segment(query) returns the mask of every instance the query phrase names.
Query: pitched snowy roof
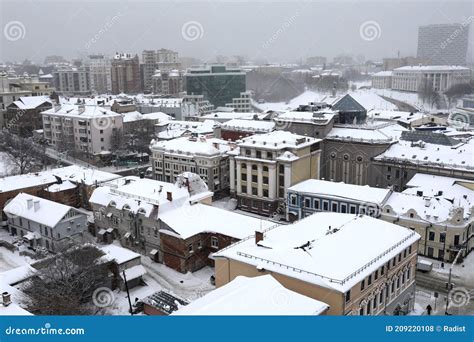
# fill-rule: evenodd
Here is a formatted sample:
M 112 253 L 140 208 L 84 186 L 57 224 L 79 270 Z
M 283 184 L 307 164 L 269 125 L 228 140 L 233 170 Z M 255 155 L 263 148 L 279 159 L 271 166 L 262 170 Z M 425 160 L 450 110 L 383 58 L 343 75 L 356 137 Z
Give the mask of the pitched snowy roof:
M 67 180 L 59 184 L 54 184 L 50 185 L 47 189 L 48 192 L 59 192 L 76 188 L 77 187 L 75 184 L 68 180 Z
M 255 233 L 255 230 L 262 228 L 267 228 L 274 225 L 272 222 L 218 208 L 208 205 L 198 203 L 191 205 L 187 204 L 182 206 L 179 210 L 169 211 L 159 217 L 164 222 L 183 239 L 186 239 L 200 233 L 208 232 L 211 233 L 217 233 L 238 239 L 242 239 Z M 161 233 L 167 233 L 167 230 L 160 230 Z
M 123 117 L 123 122 L 125 123 L 137 121 L 142 120 L 157 120 L 164 123 L 165 122 L 172 120 L 171 116 L 161 112 L 155 112 L 151 113 L 143 114 L 137 111 L 133 111 L 131 112 L 121 113 Z
M 390 189 L 383 189 L 371 187 L 367 185 L 363 186 L 360 185 L 348 184 L 341 182 L 334 182 L 314 179 L 310 179 L 292 186 L 288 188 L 288 191 L 292 191 L 300 193 L 333 197 L 365 202 L 375 203 L 380 205 L 384 203 L 391 191 Z
M 281 274 L 341 292 L 345 292 L 391 259 L 420 238 L 417 233 L 409 229 L 367 216 L 324 212 L 311 215 L 293 224 L 279 226 L 266 232 L 263 240 L 256 245 L 254 239 L 248 239 L 215 253 L 213 257 L 225 257 L 255 266 L 257 268 Z
M 140 258 L 140 254 L 136 253 L 129 249 L 111 244 L 101 247 L 100 249 L 105 255 L 101 257 L 109 261 L 114 261 L 118 264 L 122 264 L 134 259 Z
M 397 110 L 398 108 L 397 106 L 386 100 L 374 93 L 369 91 L 360 91 L 356 92 L 350 93 L 350 96 L 367 110 L 376 109 L 393 110 Z
M 329 109 L 325 109 L 318 111 L 314 112 L 310 111 L 288 111 L 284 113 L 278 115 L 275 119 L 275 121 L 307 122 L 318 124 L 326 124 L 335 117 L 335 112 Z
M 180 307 L 173 315 L 318 315 L 326 311 L 329 307 L 326 303 L 310 298 L 285 288 L 274 278 L 270 275 L 262 275 L 264 276 L 250 277 L 239 276 L 227 284 L 212 291 L 188 305 Z M 275 297 L 277 296 L 285 299 L 281 302 Z
M 20 193 L 11 200 L 8 203 L 3 210 L 7 216 L 18 216 L 41 224 L 53 228 L 57 225 L 70 210 L 75 210 L 72 207 L 62 204 L 24 193 Z
M 49 172 L 54 175 L 59 177 L 63 180 L 68 180 L 76 184 L 81 183 L 88 185 L 92 185 L 110 181 L 116 179 L 121 178 L 121 176 L 113 173 L 103 171 L 96 169 L 83 167 L 78 165 L 72 165 L 70 166 L 54 169 L 44 172 Z
M 419 143 L 401 140 L 391 146 L 383 153 L 373 158 L 376 160 L 388 160 L 421 165 L 428 165 L 436 167 L 470 170 L 474 170 L 474 139 L 470 139 L 467 143 L 454 146 L 450 146 L 426 143 Z
M 91 118 L 114 117 L 122 117 L 121 113 L 117 113 L 100 106 L 94 105 L 82 105 L 84 106 L 65 104 L 58 108 L 52 108 L 41 113 L 45 115 L 59 115 L 68 117 L 83 118 L 91 119 Z
M 48 96 L 26 96 L 24 97 L 20 97 L 20 99 L 16 101 L 12 102 L 20 109 L 24 109 L 25 110 L 30 109 L 34 109 L 46 102 L 47 103 L 51 104 L 51 101 Z

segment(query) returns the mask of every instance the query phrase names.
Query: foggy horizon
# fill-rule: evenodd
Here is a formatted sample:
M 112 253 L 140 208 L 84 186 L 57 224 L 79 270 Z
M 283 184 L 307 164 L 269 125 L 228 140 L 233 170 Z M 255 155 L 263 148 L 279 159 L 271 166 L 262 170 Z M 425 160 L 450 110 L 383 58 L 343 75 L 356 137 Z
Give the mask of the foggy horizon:
M 20 62 L 27 59 L 35 63 L 42 63 L 47 55 L 59 55 L 69 59 L 83 58 L 88 55 L 100 53 L 110 56 L 117 52 L 138 54 L 141 59 L 142 50 L 170 49 L 178 52 L 180 57 L 194 57 L 206 62 L 218 56 L 242 56 L 249 61 L 262 61 L 270 63 L 296 63 L 312 56 L 323 56 L 329 59 L 339 55 L 364 56 L 366 60 L 380 60 L 384 58 L 402 56 L 417 56 L 418 27 L 423 25 L 454 23 L 469 24 L 470 38 L 473 33 L 472 23 L 474 12 L 473 3 L 469 1 L 417 1 L 413 2 L 337 1 L 250 2 L 244 1 L 158 1 L 83 2 L 75 1 L 20 1 L 0 1 L 2 28 L 6 29 L 6 23 L 19 23 L 22 35 L 21 39 L 9 40 L 3 34 L 0 43 L 0 62 Z M 468 64 L 473 62 L 473 48 L 469 46 L 467 58 Z M 29 11 L 25 11 L 25 6 L 33 6 Z

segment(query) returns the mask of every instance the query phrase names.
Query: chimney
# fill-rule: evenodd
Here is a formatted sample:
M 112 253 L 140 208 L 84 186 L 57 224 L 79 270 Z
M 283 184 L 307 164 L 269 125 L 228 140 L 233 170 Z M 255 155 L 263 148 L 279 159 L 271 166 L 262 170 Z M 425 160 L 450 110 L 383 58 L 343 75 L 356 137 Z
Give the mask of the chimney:
M 33 206 L 33 199 L 29 198 L 31 199 L 27 199 L 27 209 L 31 209 Z
M 167 200 L 171 202 L 172 200 L 172 192 L 168 191 L 167 192 Z
M 10 294 L 7 292 L 3 292 L 2 294 L 2 298 L 3 306 L 5 306 L 5 307 L 11 304 L 11 294 Z
M 263 232 L 257 230 L 256 232 L 255 230 L 255 244 L 257 244 L 261 241 L 262 241 L 264 237 Z
M 34 210 L 35 212 L 39 210 L 40 206 L 40 202 L 39 200 L 35 200 L 33 203 L 34 207 Z

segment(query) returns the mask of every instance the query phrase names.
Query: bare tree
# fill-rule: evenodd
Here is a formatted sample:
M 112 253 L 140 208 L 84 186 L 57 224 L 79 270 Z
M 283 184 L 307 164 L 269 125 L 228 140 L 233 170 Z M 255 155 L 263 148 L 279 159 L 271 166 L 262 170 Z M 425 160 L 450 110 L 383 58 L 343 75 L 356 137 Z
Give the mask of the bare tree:
M 24 174 L 33 171 L 38 164 L 38 162 L 44 153 L 40 148 L 36 146 L 32 139 L 20 137 L 6 131 L 2 131 L 0 134 L 0 142 L 4 151 L 9 153 L 14 158 L 11 158 L 12 163 L 14 164 L 20 174 Z
M 472 94 L 474 91 L 474 81 L 472 81 L 468 83 L 461 83 L 453 85 L 448 89 L 444 93 L 448 99 L 449 104 L 450 108 L 454 102 L 460 98 L 467 94 Z
M 100 259 L 105 254 L 93 245 L 84 245 L 86 246 L 75 247 L 32 265 L 38 270 L 22 288 L 25 295 L 24 301 L 29 311 L 36 315 L 71 315 L 92 314 L 99 309 L 90 304 L 94 290 L 107 284 L 109 264 Z
M 424 78 L 420 83 L 420 85 L 418 89 L 418 93 L 420 98 L 423 102 L 423 103 L 427 102 L 431 105 L 430 106 L 438 108 L 440 99 L 440 97 L 439 93 L 434 90 L 431 80 L 428 78 Z
M 120 129 L 116 129 L 116 128 L 112 130 L 110 146 L 111 144 L 111 152 L 115 154 L 119 150 L 123 149 L 124 145 L 124 140 L 123 131 Z

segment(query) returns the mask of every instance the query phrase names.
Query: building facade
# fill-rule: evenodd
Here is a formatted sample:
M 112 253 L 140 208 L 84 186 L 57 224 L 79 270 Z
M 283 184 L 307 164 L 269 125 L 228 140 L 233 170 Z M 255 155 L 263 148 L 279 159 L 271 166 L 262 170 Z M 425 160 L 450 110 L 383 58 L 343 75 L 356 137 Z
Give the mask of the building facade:
M 111 63 L 111 71 L 112 93 L 117 94 L 123 93 L 130 94 L 136 94 L 142 91 L 141 83 L 142 85 L 140 67 L 138 55 L 133 56 L 130 54 L 116 54 Z
M 111 62 L 109 58 L 108 58 L 103 55 L 90 55 L 88 59 L 87 64 L 90 74 L 90 80 L 91 90 L 96 93 L 101 94 L 110 94 L 112 91 L 111 66 Z
M 233 98 L 240 98 L 241 93 L 246 91 L 246 74 L 241 69 L 235 68 L 228 68 L 225 66 L 214 65 L 202 68 L 193 68 L 189 69 L 184 76 L 185 78 L 185 88 L 188 95 L 202 95 L 215 106 L 224 106 L 228 103 L 232 103 Z
M 158 94 L 164 95 L 179 96 L 183 91 L 183 75 L 184 73 L 178 70 L 174 69 L 172 70 L 157 70 L 155 74 L 152 77 L 152 87 L 153 93 Z
M 395 90 L 415 92 L 419 91 L 421 87 L 427 87 L 437 92 L 444 92 L 454 85 L 464 83 L 470 83 L 471 72 L 468 68 L 457 66 L 441 65 L 436 65 L 434 66 L 408 66 L 394 69 L 392 75 L 392 89 Z
M 158 50 L 144 50 L 142 54 L 143 72 L 143 80 L 144 90 L 148 92 L 156 92 L 154 89 L 154 85 L 153 76 L 156 75 L 156 71 L 159 70 L 163 73 L 168 72 L 174 69 L 180 69 L 181 65 L 179 61 L 178 53 L 174 51 L 166 49 L 160 49 Z
M 230 149 L 229 144 L 225 141 L 216 138 L 208 139 L 204 137 L 184 137 L 165 141 L 160 141 L 155 143 L 151 146 L 153 175 L 156 180 L 168 182 L 173 182 L 180 173 L 187 172 L 197 173 L 207 185 L 210 191 L 217 192 L 226 192 L 229 188 L 229 159 L 227 153 Z
M 53 77 L 55 86 L 57 92 L 64 95 L 89 95 L 91 91 L 90 75 L 89 71 L 85 68 L 70 68 L 56 71 L 53 73 Z
M 469 23 L 463 23 L 461 24 L 438 24 L 422 26 L 419 27 L 418 36 L 418 44 L 417 57 L 420 58 L 430 60 L 432 65 L 465 65 L 467 54 L 469 38 Z
M 376 73 L 371 76 L 371 80 L 372 88 L 381 89 L 390 89 L 392 86 L 392 71 L 381 71 Z
M 282 215 L 285 215 L 284 209 L 278 207 L 285 205 L 286 191 L 292 185 L 311 178 L 319 179 L 320 159 L 320 139 L 311 138 L 297 135 L 283 131 L 274 131 L 270 133 L 256 135 L 245 138 L 237 144 L 238 148 L 228 152 L 230 159 L 230 189 L 231 195 L 237 198 L 239 208 L 265 215 L 272 215 L 279 209 Z

